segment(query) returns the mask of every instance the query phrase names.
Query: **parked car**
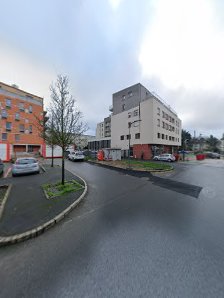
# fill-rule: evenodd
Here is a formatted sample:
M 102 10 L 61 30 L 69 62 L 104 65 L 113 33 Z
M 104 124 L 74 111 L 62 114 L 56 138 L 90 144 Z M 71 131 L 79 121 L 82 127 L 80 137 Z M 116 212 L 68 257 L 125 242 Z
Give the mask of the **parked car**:
M 84 160 L 84 156 L 82 152 L 80 151 L 73 151 L 75 152 L 71 152 L 68 156 L 68 159 L 72 161 L 82 161 Z
M 24 158 L 17 158 L 15 162 L 12 167 L 12 176 L 16 176 L 21 174 L 38 173 L 40 172 L 40 167 L 38 161 L 34 158 L 30 157 L 26 157 Z
M 153 160 L 158 161 L 163 161 L 174 162 L 175 160 L 175 156 L 171 154 L 160 154 L 162 155 L 154 156 Z
M 219 153 L 211 152 L 206 152 L 206 157 L 208 158 L 217 159 L 215 158 L 220 159 L 220 154 Z
M 4 164 L 2 160 L 0 158 L 0 173 L 1 175 L 4 171 Z

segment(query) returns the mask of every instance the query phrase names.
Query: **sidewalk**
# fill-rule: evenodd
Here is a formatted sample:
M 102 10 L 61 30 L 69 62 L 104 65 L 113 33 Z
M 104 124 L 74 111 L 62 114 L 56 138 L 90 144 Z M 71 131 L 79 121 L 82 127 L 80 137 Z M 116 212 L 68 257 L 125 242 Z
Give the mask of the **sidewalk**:
M 53 168 L 47 165 L 45 165 L 46 171 L 36 175 L 29 175 L 17 177 L 1 179 L 0 181 L 0 185 L 12 184 L 12 188 L 3 211 L 0 221 L 0 237 L 12 236 L 13 235 L 20 234 L 38 227 L 53 219 L 77 200 L 84 191 L 84 189 L 79 191 L 67 194 L 64 196 L 48 200 L 45 195 L 41 187 L 42 184 L 57 182 L 61 181 L 61 168 L 57 166 Z M 66 180 L 75 179 L 84 186 L 84 182 L 79 178 L 67 171 L 65 171 L 65 176 Z

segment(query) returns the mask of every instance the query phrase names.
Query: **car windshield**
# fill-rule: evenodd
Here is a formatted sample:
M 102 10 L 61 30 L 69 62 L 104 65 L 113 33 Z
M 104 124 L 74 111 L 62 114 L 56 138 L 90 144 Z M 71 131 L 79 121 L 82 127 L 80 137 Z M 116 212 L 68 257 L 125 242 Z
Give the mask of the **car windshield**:
M 38 162 L 34 159 L 19 159 L 21 160 L 17 160 L 16 163 L 17 164 L 22 164 L 20 165 L 25 164 L 32 164 Z

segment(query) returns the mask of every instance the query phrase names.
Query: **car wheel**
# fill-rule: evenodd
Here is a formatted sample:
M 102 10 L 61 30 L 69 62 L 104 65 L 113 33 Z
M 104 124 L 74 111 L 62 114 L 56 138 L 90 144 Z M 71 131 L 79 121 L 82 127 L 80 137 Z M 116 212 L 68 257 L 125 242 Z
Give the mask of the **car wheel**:
M 169 159 L 168 158 L 168 162 L 171 162 L 173 160 Z

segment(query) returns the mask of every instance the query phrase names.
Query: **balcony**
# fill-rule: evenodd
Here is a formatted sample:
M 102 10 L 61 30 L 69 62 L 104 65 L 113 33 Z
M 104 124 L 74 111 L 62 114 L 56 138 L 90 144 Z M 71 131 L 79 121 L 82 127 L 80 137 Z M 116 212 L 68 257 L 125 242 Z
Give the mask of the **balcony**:
M 109 111 L 112 112 L 113 112 L 113 105 L 110 105 L 109 107 Z

